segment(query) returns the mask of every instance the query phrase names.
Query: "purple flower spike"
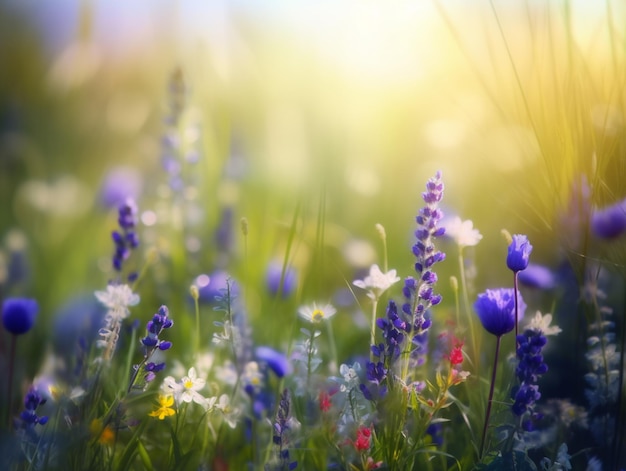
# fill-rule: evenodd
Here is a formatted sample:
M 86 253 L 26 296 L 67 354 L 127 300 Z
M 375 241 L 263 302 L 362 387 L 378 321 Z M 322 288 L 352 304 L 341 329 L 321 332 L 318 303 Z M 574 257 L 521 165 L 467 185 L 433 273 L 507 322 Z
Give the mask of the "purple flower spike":
M 508 268 L 514 272 L 525 270 L 528 265 L 530 253 L 532 252 L 533 247 L 529 242 L 527 236 L 523 235 L 512 235 L 513 240 L 508 249 L 508 253 L 506 261 Z
M 513 289 L 508 289 L 503 288 L 494 290 L 487 290 L 483 293 L 479 294 L 475 303 L 474 308 L 484 328 L 490 333 L 499 337 L 513 330 L 515 326 L 515 295 Z M 518 302 L 520 317 L 522 317 L 526 306 L 520 294 L 518 294 Z
M 260 346 L 256 348 L 255 353 L 258 360 L 265 362 L 270 369 L 280 378 L 281 378 L 290 373 L 291 369 L 291 366 L 287 358 L 284 354 L 266 346 Z
M 103 181 L 100 191 L 100 199 L 103 205 L 108 208 L 112 208 L 122 204 L 128 198 L 135 199 L 139 197 L 142 189 L 143 183 L 141 174 L 135 169 L 130 167 L 115 167 L 108 172 Z
M 596 236 L 603 239 L 612 239 L 618 237 L 626 232 L 626 198 L 624 200 L 602 209 L 598 209 L 593 212 L 591 218 L 591 229 Z
M 2 309 L 2 322 L 5 329 L 14 335 L 20 335 L 26 333 L 33 327 L 38 311 L 38 304 L 35 300 L 26 298 L 7 298 L 4 303 Z

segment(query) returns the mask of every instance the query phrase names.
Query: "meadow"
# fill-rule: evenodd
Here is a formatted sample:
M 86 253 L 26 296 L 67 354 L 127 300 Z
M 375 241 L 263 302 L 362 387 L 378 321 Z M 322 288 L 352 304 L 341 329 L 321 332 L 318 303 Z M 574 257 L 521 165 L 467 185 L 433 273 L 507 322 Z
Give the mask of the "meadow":
M 136 2 L 68 2 L 36 7 L 10 1 L 0 6 L 0 368 L 0 461 L 9 470 L 564 470 L 626 470 L 625 308 L 626 304 L 626 8 L 618 1 L 431 1 L 388 5 L 354 1 L 259 5 L 241 0 L 232 2 Z

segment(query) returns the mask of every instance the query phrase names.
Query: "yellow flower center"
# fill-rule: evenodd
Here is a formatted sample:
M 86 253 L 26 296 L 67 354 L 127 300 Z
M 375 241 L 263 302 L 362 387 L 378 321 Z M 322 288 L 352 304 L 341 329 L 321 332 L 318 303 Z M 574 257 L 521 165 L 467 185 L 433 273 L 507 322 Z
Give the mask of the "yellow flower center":
M 183 384 L 186 389 L 191 389 L 193 385 L 193 383 L 190 379 L 186 379 Z
M 319 309 L 315 309 L 312 314 L 312 319 L 314 322 L 318 322 L 322 320 L 324 317 L 324 313 L 323 311 Z

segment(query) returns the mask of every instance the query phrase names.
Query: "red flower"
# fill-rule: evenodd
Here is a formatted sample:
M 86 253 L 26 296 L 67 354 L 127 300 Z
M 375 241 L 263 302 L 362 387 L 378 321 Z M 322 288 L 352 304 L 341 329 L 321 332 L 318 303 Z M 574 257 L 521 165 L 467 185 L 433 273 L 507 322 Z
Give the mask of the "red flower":
M 357 451 L 362 452 L 368 450 L 370 446 L 371 438 L 371 431 L 368 427 L 364 426 L 360 426 L 357 430 L 357 437 L 353 444 Z
M 332 404 L 330 395 L 325 391 L 321 391 L 319 395 L 319 406 L 321 411 L 324 412 L 328 412 L 330 409 Z
M 463 362 L 463 351 L 462 353 L 463 342 L 457 339 L 454 339 L 454 346 L 448 357 L 452 366 L 458 365 Z

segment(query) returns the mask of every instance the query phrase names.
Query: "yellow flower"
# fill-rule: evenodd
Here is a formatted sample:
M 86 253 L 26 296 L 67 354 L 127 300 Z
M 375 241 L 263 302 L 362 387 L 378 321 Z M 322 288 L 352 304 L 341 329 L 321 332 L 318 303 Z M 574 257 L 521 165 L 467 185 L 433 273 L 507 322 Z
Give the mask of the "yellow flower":
M 174 398 L 170 395 L 159 395 L 158 400 L 159 407 L 156 410 L 149 413 L 149 416 L 156 417 L 163 421 L 165 417 L 171 416 L 175 414 L 175 410 L 170 407 L 174 404 Z
M 104 426 L 102 419 L 94 419 L 90 425 L 90 431 L 93 436 L 96 437 L 98 442 L 105 445 L 111 445 L 115 443 L 115 433 L 112 428 L 108 425 Z

